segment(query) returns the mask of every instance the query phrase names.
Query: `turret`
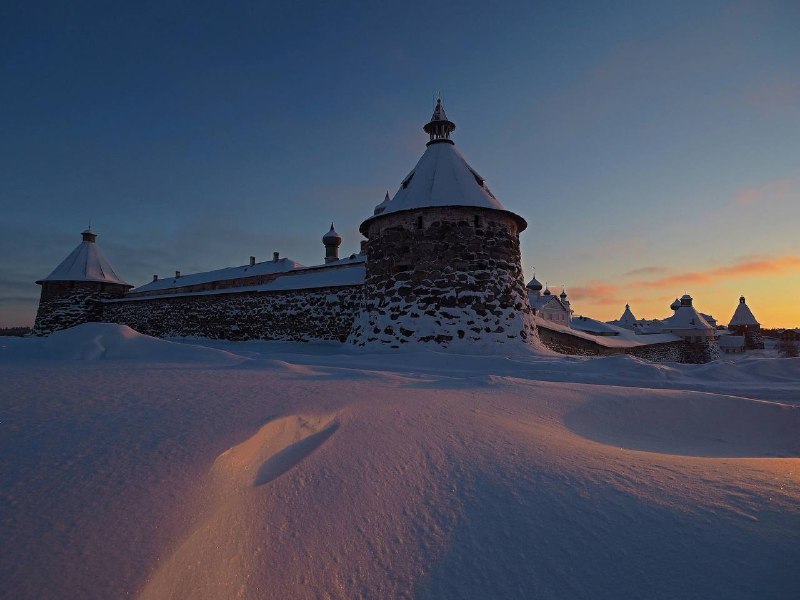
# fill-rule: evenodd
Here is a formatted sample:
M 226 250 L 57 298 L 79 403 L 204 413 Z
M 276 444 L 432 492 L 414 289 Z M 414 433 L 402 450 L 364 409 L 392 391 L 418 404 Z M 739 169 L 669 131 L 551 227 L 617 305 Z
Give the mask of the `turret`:
M 364 303 L 349 340 L 356 345 L 374 344 L 395 347 L 411 343 L 430 343 L 445 347 L 481 342 L 482 351 L 506 352 L 512 345 L 538 343 L 536 327 L 520 265 L 519 234 L 527 225 L 523 218 L 505 209 L 488 188 L 484 178 L 473 169 L 455 147 L 451 137 L 457 126 L 447 118 L 442 102 L 438 99 L 430 119 L 423 127 L 429 138 L 424 152 L 414 168 L 402 179 L 398 190 L 391 196 L 387 193 L 384 200 L 360 226 L 360 231 L 368 240 L 366 248 Z
M 119 277 L 96 243 L 97 234 L 89 228 L 81 233 L 82 241 L 48 276 L 35 282 L 42 286 L 39 305 L 33 331 L 37 335 L 44 335 L 88 321 L 92 320 L 98 316 L 97 305 L 94 301 L 122 297 L 131 286 Z
M 341 246 L 342 240 L 341 236 L 337 233 L 332 222 L 329 231 L 324 235 L 322 239 L 325 249 L 325 263 L 335 262 L 339 260 L 339 247 Z

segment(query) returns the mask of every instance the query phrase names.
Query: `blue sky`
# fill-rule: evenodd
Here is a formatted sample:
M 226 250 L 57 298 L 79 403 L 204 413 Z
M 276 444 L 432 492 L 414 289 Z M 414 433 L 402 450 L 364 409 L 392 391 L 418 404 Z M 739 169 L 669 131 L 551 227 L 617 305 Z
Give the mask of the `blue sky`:
M 629 300 L 638 316 L 663 317 L 672 298 L 689 288 L 701 309 L 727 321 L 741 292 L 764 324 L 800 325 L 800 2 L 771 2 L 447 3 L 358 4 L 273 2 L 61 3 L 5 3 L 0 16 L 0 132 L 0 326 L 32 323 L 39 289 L 33 282 L 50 272 L 80 240 L 79 233 L 91 220 L 104 250 L 123 278 L 137 286 L 153 276 L 243 264 L 251 254 L 267 259 L 274 250 L 309 265 L 322 261 L 321 237 L 334 219 L 348 252 L 358 249 L 358 226 L 388 190 L 393 193 L 424 149 L 423 125 L 431 114 L 433 93 L 441 91 L 450 118 L 456 122 L 455 143 L 505 206 L 525 216 L 530 228 L 522 235 L 523 267 L 555 287 L 566 284 L 578 312 L 602 318 L 615 318 Z

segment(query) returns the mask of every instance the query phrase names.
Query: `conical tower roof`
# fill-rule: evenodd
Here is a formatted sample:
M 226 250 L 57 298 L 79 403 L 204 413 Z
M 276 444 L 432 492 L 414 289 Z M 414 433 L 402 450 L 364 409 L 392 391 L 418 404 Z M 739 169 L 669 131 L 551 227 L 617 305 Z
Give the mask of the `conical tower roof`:
M 750 309 L 747 305 L 744 296 L 740 296 L 739 303 L 729 324 L 729 327 L 746 325 L 751 326 L 760 326 L 760 323 L 756 319 Z
M 374 218 L 383 215 L 422 208 L 456 206 L 477 207 L 504 211 L 515 217 L 522 231 L 527 225 L 523 218 L 506 210 L 499 200 L 491 193 L 483 177 L 469 165 L 465 159 L 455 147 L 450 135 L 455 128 L 455 124 L 448 120 L 439 99 L 430 122 L 425 125 L 424 130 L 431 136 L 425 151 L 414 168 L 402 181 L 399 189 L 391 199 L 387 199 L 375 209 Z
M 625 304 L 625 309 L 618 322 L 623 323 L 629 324 L 633 324 L 637 321 L 630 308 L 629 304 Z
M 35 282 L 41 284 L 46 281 L 81 281 L 98 282 L 118 284 L 133 287 L 122 280 L 117 274 L 108 260 L 95 242 L 96 234 L 89 229 L 82 233 L 82 242 L 46 277 Z

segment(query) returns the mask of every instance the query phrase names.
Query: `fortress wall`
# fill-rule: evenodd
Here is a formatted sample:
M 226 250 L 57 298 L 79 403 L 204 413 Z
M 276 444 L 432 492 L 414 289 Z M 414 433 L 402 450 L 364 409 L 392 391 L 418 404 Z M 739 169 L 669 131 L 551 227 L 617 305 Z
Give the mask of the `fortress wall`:
M 144 297 L 121 301 L 99 303 L 94 320 L 127 325 L 144 334 L 160 337 L 195 336 L 216 339 L 243 340 L 257 339 L 293 341 L 328 340 L 345 341 L 360 308 L 363 285 L 282 291 L 250 292 L 177 296 L 154 298 Z
M 594 341 L 575 336 L 540 325 L 538 329 L 539 337 L 544 345 L 553 351 L 563 354 L 579 356 L 606 356 L 618 354 L 629 354 L 653 362 L 705 363 L 713 359 L 716 346 L 703 343 L 689 343 L 681 340 L 677 341 L 650 344 L 625 348 L 604 346 Z

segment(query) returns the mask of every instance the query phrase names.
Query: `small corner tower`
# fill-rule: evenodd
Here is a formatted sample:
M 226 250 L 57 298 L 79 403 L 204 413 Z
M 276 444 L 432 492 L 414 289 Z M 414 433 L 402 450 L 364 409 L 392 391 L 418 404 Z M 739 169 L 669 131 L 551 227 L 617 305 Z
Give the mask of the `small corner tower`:
M 325 263 L 331 263 L 339 260 L 339 249 L 342 242 L 342 237 L 335 231 L 334 224 L 332 221 L 329 231 L 324 235 L 322 239 L 325 249 Z
M 97 234 L 90 229 L 82 232 L 82 242 L 46 277 L 35 282 L 42 286 L 39 305 L 33 331 L 35 335 L 44 335 L 93 320 L 94 301 L 122 297 L 132 286 L 125 282 L 118 276 L 109 262 L 96 243 Z
M 749 349 L 763 349 L 764 347 L 760 324 L 757 320 L 747 304 L 744 296 L 742 295 L 729 324 L 728 329 L 738 335 L 744 336 L 745 342 L 745 347 Z
M 429 137 L 425 151 L 414 168 L 403 180 L 394 196 L 386 198 L 360 226 L 361 233 L 368 239 L 364 304 L 349 339 L 356 345 L 374 344 L 395 347 L 410 343 L 429 343 L 444 347 L 479 345 L 482 351 L 506 352 L 514 344 L 538 344 L 536 327 L 522 274 L 518 234 L 528 226 L 523 218 L 505 209 L 489 189 L 484 178 L 473 169 L 455 147 L 451 137 L 456 127 L 448 118 L 439 98 L 430 120 L 423 128 Z

